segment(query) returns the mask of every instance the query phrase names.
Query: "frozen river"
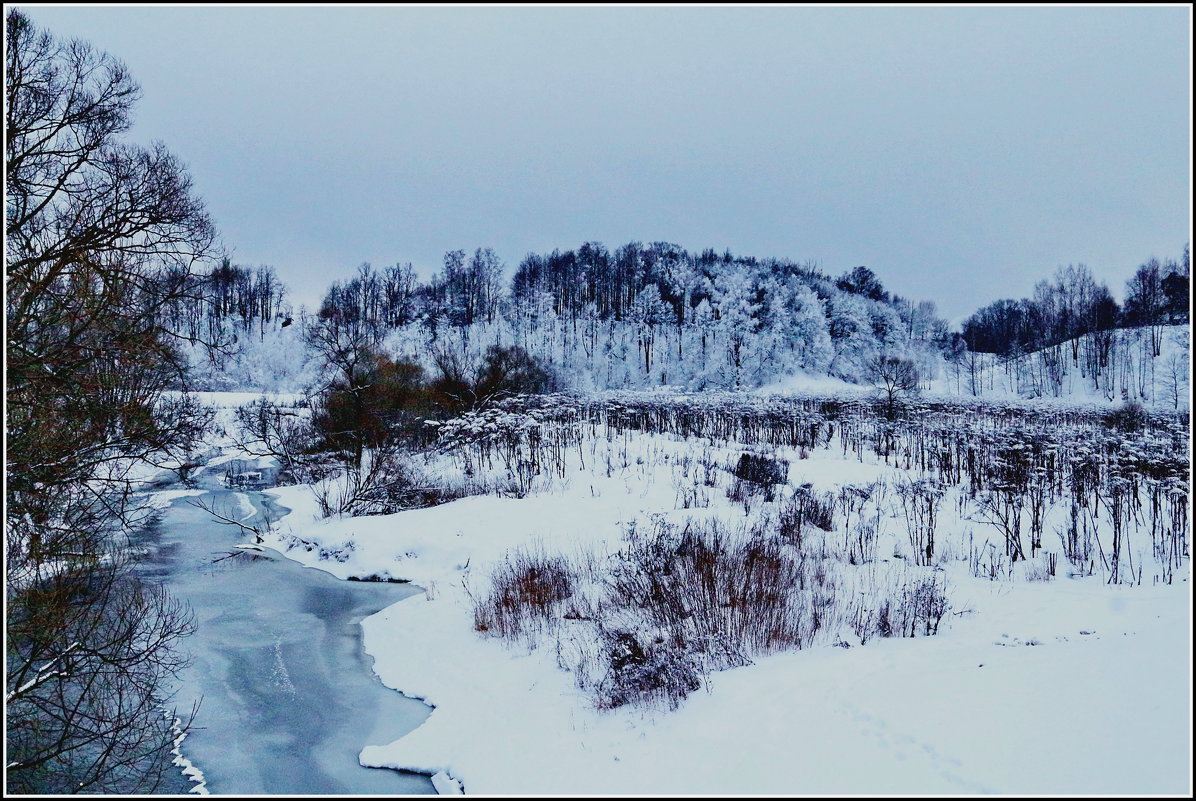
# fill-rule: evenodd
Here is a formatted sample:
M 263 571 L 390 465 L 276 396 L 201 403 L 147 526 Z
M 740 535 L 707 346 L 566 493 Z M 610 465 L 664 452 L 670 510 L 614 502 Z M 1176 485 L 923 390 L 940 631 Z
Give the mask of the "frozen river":
M 198 500 L 249 526 L 260 520 L 266 500 L 256 492 L 236 493 L 213 486 L 201 496 L 176 499 L 141 543 L 150 550 L 141 571 L 149 579 L 162 581 L 174 596 L 188 602 L 196 613 L 198 631 L 181 645 L 193 657 L 174 702 L 181 713 L 189 710 L 193 701 L 202 698 L 200 710 L 181 752 L 203 772 L 209 792 L 224 794 L 418 794 L 435 792 L 427 776 L 359 766 L 358 755 L 363 746 L 389 743 L 422 723 L 431 709 L 382 685 L 371 671 L 371 658 L 364 654 L 359 620 L 420 590 L 409 585 L 341 581 L 320 570 L 306 568 L 270 552 L 273 558 L 245 554 L 215 562 L 247 538 L 237 527 L 220 523 L 191 503 Z M 180 777 L 162 793 L 185 792 L 190 785 Z

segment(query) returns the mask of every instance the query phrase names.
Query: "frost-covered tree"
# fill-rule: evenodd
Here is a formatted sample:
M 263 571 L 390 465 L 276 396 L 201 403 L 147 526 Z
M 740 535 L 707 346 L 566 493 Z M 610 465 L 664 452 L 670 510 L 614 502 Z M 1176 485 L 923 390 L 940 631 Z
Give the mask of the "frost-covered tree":
M 708 299 L 703 298 L 694 309 L 693 318 L 693 326 L 696 330 L 697 337 L 700 342 L 700 361 L 695 372 L 701 374 L 706 372 L 708 365 L 708 350 L 711 338 L 715 335 L 717 321 L 713 307 Z
M 862 296 L 868 299 L 881 302 L 888 302 L 889 296 L 883 285 L 873 271 L 863 266 L 858 266 L 843 275 L 837 282 L 837 286 L 841 291 Z
M 750 273 L 744 269 L 731 268 L 717 274 L 714 283 L 714 298 L 718 319 L 717 327 L 720 339 L 725 345 L 727 386 L 736 389 L 743 388 L 747 382 L 747 352 L 757 327 L 757 314 L 760 308 L 755 298 L 756 294 Z
M 659 287 L 654 283 L 650 283 L 638 293 L 630 310 L 629 319 L 635 327 L 639 351 L 641 355 L 644 375 L 650 378 L 652 370 L 652 362 L 655 342 L 658 329 L 669 321 L 671 315 L 669 307 L 662 301 Z
M 799 286 L 794 289 L 791 301 L 791 317 L 789 325 L 790 334 L 795 345 L 798 366 L 805 370 L 817 373 L 826 371 L 834 357 L 834 349 L 828 326 L 824 305 L 814 291 L 804 286 Z
M 849 380 L 857 379 L 863 376 L 865 362 L 875 353 L 877 347 L 868 302 L 857 294 L 839 293 L 831 297 L 828 302 L 829 332 L 835 351 L 835 355 L 829 367 L 832 373 Z
M 873 336 L 880 348 L 892 351 L 904 350 L 908 340 L 900 316 L 895 308 L 891 305 L 874 301 L 868 303 L 868 310 Z

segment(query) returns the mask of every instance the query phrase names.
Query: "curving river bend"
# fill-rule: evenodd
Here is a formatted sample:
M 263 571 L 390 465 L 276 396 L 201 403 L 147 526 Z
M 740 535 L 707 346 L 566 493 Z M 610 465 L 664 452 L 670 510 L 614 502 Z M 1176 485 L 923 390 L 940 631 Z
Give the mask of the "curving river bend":
M 156 524 L 143 533 L 136 544 L 148 551 L 140 571 L 148 579 L 162 582 L 174 596 L 191 604 L 199 629 L 181 645 L 192 657 L 174 701 L 181 714 L 189 710 L 194 700 L 203 699 L 191 732 L 181 746 L 182 754 L 203 772 L 208 792 L 223 794 L 434 794 L 429 776 L 359 766 L 358 755 L 363 746 L 391 742 L 421 724 L 431 709 L 382 685 L 371 670 L 372 659 L 363 652 L 360 620 L 420 590 L 412 585 L 343 581 L 268 551 L 269 557 L 244 554 L 216 561 L 247 539 L 238 527 L 220 523 L 193 503 L 198 500 L 250 526 L 262 519 L 264 504 L 278 517 L 280 508 L 257 492 L 234 493 L 209 481 L 202 496 L 175 499 Z M 162 793 L 186 792 L 194 786 L 180 773 Z

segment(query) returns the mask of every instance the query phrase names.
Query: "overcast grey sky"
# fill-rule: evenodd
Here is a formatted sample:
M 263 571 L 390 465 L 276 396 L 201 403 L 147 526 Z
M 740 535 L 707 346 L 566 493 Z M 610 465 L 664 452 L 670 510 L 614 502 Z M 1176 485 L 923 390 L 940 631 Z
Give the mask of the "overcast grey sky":
M 124 61 L 144 90 L 130 139 L 143 143 L 159 138 L 187 164 L 237 263 L 273 265 L 299 302 L 316 303 L 331 280 L 350 276 L 358 264 L 410 261 L 430 275 L 449 249 L 492 246 L 513 270 L 526 252 L 573 248 L 593 239 L 613 248 L 632 240 L 817 261 L 833 276 L 864 263 L 895 293 L 938 302 L 942 314 L 956 319 L 999 297 L 1022 297 L 1059 265 L 1083 262 L 1121 298 L 1125 279 L 1150 255 L 1178 258 L 1191 233 L 1191 11 L 1186 7 L 1138 8 L 756 8 L 50 7 L 19 5 L 38 24 L 63 37 L 82 37 Z

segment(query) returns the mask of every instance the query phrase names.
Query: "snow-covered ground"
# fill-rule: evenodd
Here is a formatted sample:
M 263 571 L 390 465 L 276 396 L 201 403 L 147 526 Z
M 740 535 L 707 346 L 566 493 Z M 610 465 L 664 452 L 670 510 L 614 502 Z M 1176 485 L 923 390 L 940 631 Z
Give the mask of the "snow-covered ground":
M 851 649 L 825 647 L 770 656 L 748 666 L 713 674 L 705 692 L 694 693 L 676 712 L 592 711 L 545 649 L 530 653 L 482 639 L 471 631 L 469 610 L 454 589 L 442 583 L 433 601 L 419 595 L 365 621 L 367 644 L 383 682 L 424 698 L 438 708 L 421 728 L 389 746 L 366 749 L 361 758 L 369 764 L 446 770 L 476 793 L 755 794 L 1005 793 L 1009 794 L 1184 793 L 1190 785 L 1190 618 L 1180 590 L 1106 590 L 1090 581 L 1066 589 L 1001 587 L 975 581 L 961 588 L 974 612 L 935 638 L 883 641 Z
M 426 590 L 363 621 L 366 646 L 384 683 L 436 706 L 427 723 L 394 743 L 364 749 L 362 764 L 412 769 L 452 777 L 470 794 L 683 794 L 829 793 L 1188 794 L 1191 785 L 1191 588 L 1187 560 L 1170 585 L 1112 586 L 1099 574 L 1072 578 L 1062 557 L 1055 579 L 1018 569 L 993 580 L 976 576 L 965 554 L 995 536 L 960 505 L 944 501 L 938 573 L 945 578 L 952 607 L 937 637 L 871 638 L 863 645 L 847 631 L 803 650 L 753 657 L 753 664 L 713 673 L 677 709 L 599 708 L 562 666 L 561 637 L 511 643 L 474 631 L 474 599 L 484 594 L 489 575 L 519 548 L 599 562 L 623 546 L 628 523 L 715 517 L 732 525 L 771 508 L 761 502 L 749 512 L 727 500 L 725 468 L 713 487 L 694 480 L 697 462 L 727 466 L 744 448 L 659 435 L 598 433 L 568 457 L 564 476 L 537 477 L 526 497 L 479 496 L 391 515 L 321 520 L 310 487 L 294 486 L 271 490 L 291 512 L 276 525 L 266 544 L 343 578 L 373 576 L 410 579 Z M 906 474 L 882 462 L 819 447 L 805 457 L 784 448 L 790 486 L 808 482 L 817 490 L 899 479 Z M 888 516 L 877 552 L 885 564 L 904 564 L 911 554 L 900 518 Z M 437 456 L 425 468 L 430 471 L 460 468 L 450 457 Z
M 204 391 L 192 393 L 204 404 L 215 409 L 235 409 L 258 400 L 264 397 L 270 402 L 281 405 L 290 405 L 298 402 L 305 396 L 301 393 L 260 392 L 248 391 Z
M 803 370 L 795 370 L 753 391 L 755 395 L 769 395 L 794 393 L 863 394 L 872 391 L 872 387 L 853 384 L 833 376 L 808 372 Z

